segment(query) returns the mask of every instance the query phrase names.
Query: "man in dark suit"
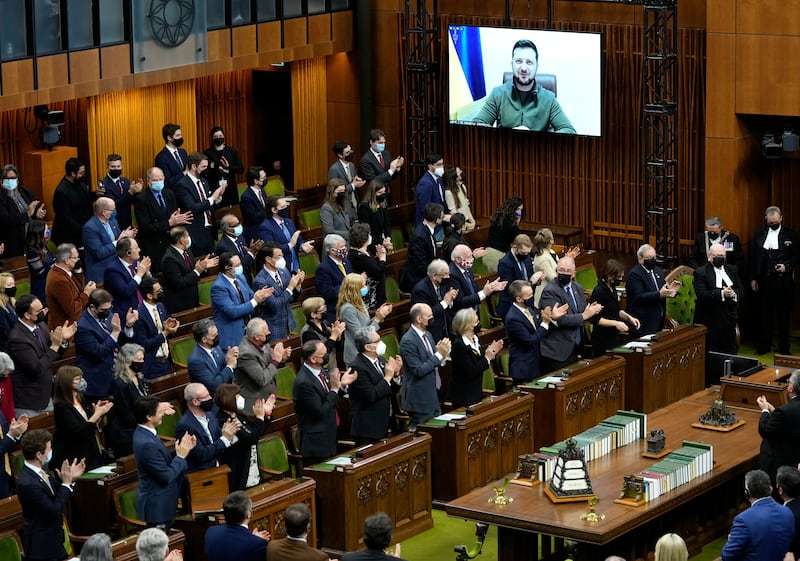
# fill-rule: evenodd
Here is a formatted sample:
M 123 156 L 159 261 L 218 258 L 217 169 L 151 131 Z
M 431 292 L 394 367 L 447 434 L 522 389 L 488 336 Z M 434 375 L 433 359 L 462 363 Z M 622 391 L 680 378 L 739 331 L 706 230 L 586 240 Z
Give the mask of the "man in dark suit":
M 338 160 L 329 167 L 327 178 L 329 181 L 334 178 L 340 179 L 344 182 L 347 194 L 350 198 L 353 209 L 357 209 L 359 201 L 357 194 L 357 190 L 364 186 L 366 181 L 358 176 L 355 165 L 353 163 L 354 152 L 349 143 L 342 140 L 338 140 L 333 145 L 332 150 Z
M 744 294 L 744 288 L 740 281 L 736 267 L 726 263 L 726 249 L 720 244 L 715 243 L 709 250 L 708 262 L 694 271 L 693 278 L 694 289 L 697 297 L 693 322 L 709 327 L 706 334 L 706 351 L 713 351 L 736 354 L 735 330 L 738 315 L 737 310 L 738 303 Z M 706 386 L 720 382 L 710 378 L 711 368 L 706 367 Z
M 457 288 L 458 292 L 453 308 L 454 311 L 466 308 L 473 308 L 477 313 L 479 304 L 496 292 L 504 292 L 507 282 L 500 279 L 496 279 L 486 282 L 483 287 L 479 288 L 472 272 L 472 266 L 474 262 L 473 252 L 468 245 L 460 244 L 453 249 L 449 266 L 450 278 L 450 286 Z
M 159 527 L 168 530 L 175 516 L 183 475 L 188 467 L 186 458 L 196 444 L 196 437 L 186 432 L 175 444 L 174 453 L 169 452 L 155 430 L 161 423 L 164 414 L 175 414 L 174 410 L 169 403 L 162 402 L 155 396 L 146 395 L 140 398 L 134 403 L 134 415 L 138 424 L 133 435 L 133 447 L 139 481 L 136 508 L 138 518 L 146 522 L 149 527 Z
M 287 267 L 292 271 L 300 270 L 299 255 L 314 252 L 313 240 L 309 241 L 304 240 L 292 221 L 284 214 L 288 213 L 289 205 L 284 197 L 277 195 L 272 195 L 266 201 L 268 218 L 262 221 L 252 234 L 253 238 L 267 242 L 274 242 L 280 246 L 287 262 Z
M 222 427 L 219 426 L 216 415 L 211 413 L 214 407 L 214 401 L 208 390 L 204 385 L 197 383 L 188 383 L 184 390 L 184 398 L 187 405 L 187 409 L 179 421 L 176 428 L 176 439 L 180 439 L 183 435 L 188 433 L 196 437 L 196 444 L 186 458 L 188 465 L 187 473 L 215 467 L 219 465 L 219 459 L 223 453 L 231 444 L 232 439 L 241 427 L 241 423 L 235 417 L 228 419 Z
M 136 236 L 136 230 L 129 228 L 121 232 L 115 218 L 115 204 L 112 199 L 105 197 L 99 197 L 95 203 L 95 215 L 87 221 L 83 228 L 83 236 L 85 251 L 86 280 L 102 283 L 104 271 L 115 258 L 115 249 L 118 242 L 123 239 Z
M 755 232 L 752 246 L 753 257 L 751 267 L 751 288 L 757 295 L 760 314 L 758 329 L 760 335 L 756 350 L 757 355 L 769 352 L 772 345 L 773 316 L 777 316 L 779 336 L 778 351 L 783 354 L 790 354 L 789 335 L 789 318 L 794 302 L 794 270 L 798 261 L 798 238 L 796 233 L 782 225 L 782 212 L 777 206 L 771 206 L 766 209 L 766 225 Z
M 800 461 L 800 448 L 797 444 L 800 439 L 800 387 L 800 370 L 794 370 L 790 375 L 786 389 L 789 399 L 787 403 L 776 408 L 762 395 L 757 398 L 757 403 L 761 410 L 761 416 L 759 420 L 759 434 L 762 438 L 759 460 L 759 467 L 763 470 L 774 480 L 778 467 L 785 465 L 797 466 Z
M 134 340 L 144 348 L 144 360 L 143 371 L 146 378 L 150 379 L 165 375 L 172 372 L 172 362 L 169 349 L 168 338 L 176 333 L 181 323 L 175 318 L 168 317 L 166 309 L 162 301 L 164 294 L 159 281 L 154 276 L 146 276 L 140 284 L 139 289 L 143 300 L 138 309 L 138 319 L 134 325 Z
M 114 362 L 118 347 L 133 340 L 133 327 L 138 318 L 138 310 L 132 309 L 122 318 L 117 314 L 113 314 L 113 299 L 110 293 L 103 289 L 97 289 L 90 295 L 86 309 L 78 321 L 75 338 L 76 364 L 82 371 L 87 384 L 85 396 L 90 403 L 106 398 L 111 392 Z
M 329 379 L 323 367 L 328 355 L 325 344 L 317 339 L 303 344 L 302 349 L 303 364 L 298 372 L 293 385 L 293 402 L 298 424 L 299 447 L 304 466 L 316 464 L 336 454 L 337 448 L 337 427 L 339 423 L 337 407 L 341 385 L 348 386 L 356 379 L 357 375 L 349 369 L 341 376 L 337 368 L 331 371 Z
M 726 262 L 740 269 L 744 263 L 744 256 L 740 241 L 737 235 L 723 229 L 721 218 L 715 216 L 709 216 L 705 222 L 705 230 L 697 235 L 694 243 L 693 252 L 689 259 L 688 265 L 693 268 L 697 268 L 705 264 L 708 260 L 709 254 L 709 250 L 713 244 L 717 243 L 722 245 L 726 251 Z
M 215 206 L 219 204 L 226 187 L 225 185 L 217 187 L 213 190 L 202 176 L 208 165 L 208 158 L 202 152 L 193 152 L 188 157 L 187 173 L 171 187 L 175 193 L 178 207 L 184 210 L 192 212 L 192 222 L 186 226 L 192 238 L 196 254 L 205 255 L 213 252 L 216 235 L 216 224 L 214 216 Z
M 674 298 L 680 285 L 679 281 L 674 281 L 670 285 L 666 284 L 663 271 L 657 264 L 656 253 L 654 248 L 648 244 L 643 244 L 637 251 L 638 265 L 633 267 L 629 273 L 626 282 L 627 304 L 627 312 L 640 320 L 640 329 L 631 335 L 638 336 L 647 335 L 659 332 L 663 329 L 666 312 L 666 298 Z
M 267 560 L 272 561 L 330 561 L 327 554 L 322 551 L 315 549 L 313 545 L 308 544 L 307 537 L 311 527 L 311 511 L 305 503 L 298 503 L 288 506 L 284 513 L 284 521 L 287 534 L 286 538 L 269 541 L 267 548 Z
M 436 243 L 434 237 L 434 231 L 441 223 L 443 207 L 436 203 L 430 203 L 425 207 L 424 218 L 421 224 L 417 224 L 411 237 L 406 261 L 400 279 L 400 285 L 403 290 L 410 292 L 417 283 L 425 277 L 428 264 L 436 258 Z
M 543 373 L 552 372 L 576 361 L 582 353 L 585 342 L 584 322 L 590 319 L 602 310 L 602 305 L 595 303 L 587 305 L 583 287 L 574 281 L 575 271 L 575 263 L 571 257 L 562 257 L 558 262 L 556 271 L 558 276 L 545 287 L 540 300 L 540 308 L 545 309 L 549 307 L 553 309 L 568 305 L 568 311 L 551 325 L 549 334 L 541 343 L 541 365 Z
M 230 382 L 233 376 L 238 356 L 238 347 L 232 347 L 226 350 L 220 349 L 218 331 L 212 319 L 204 319 L 195 323 L 192 328 L 193 336 L 197 344 L 190 354 L 187 364 L 190 380 L 205 385 L 210 393 L 215 393 L 220 384 Z
M 205 535 L 205 551 L 208 561 L 228 561 L 232 559 L 239 561 L 265 561 L 267 544 L 271 536 L 267 530 L 256 529 L 251 532 L 247 527 L 252 516 L 252 501 L 244 491 L 235 491 L 226 497 L 222 506 L 226 524 L 209 527 Z
M 527 234 L 520 234 L 515 237 L 509 250 L 498 263 L 497 271 L 499 280 L 506 281 L 508 286 L 515 280 L 531 281 L 534 286 L 538 285 L 544 277 L 544 272 L 534 273 L 532 260 L 530 255 L 533 247 L 533 243 Z M 509 290 L 501 290 L 495 311 L 498 316 L 504 319 L 514 301 Z
M 445 200 L 442 179 L 444 172 L 444 168 L 443 159 L 441 155 L 434 153 L 426 156 L 425 161 L 428 170 L 421 176 L 415 187 L 416 215 L 415 221 L 417 225 L 423 222 L 424 216 L 424 211 L 428 204 L 435 203 L 441 205 L 444 210 L 443 221 L 449 222 L 450 216 L 450 211 Z
M 114 312 L 123 317 L 131 309 L 137 309 L 142 302 L 142 297 L 139 291 L 139 285 L 145 277 L 149 276 L 151 261 L 149 257 L 141 257 L 140 248 L 135 238 L 124 238 L 117 243 L 116 250 L 116 258 L 106 266 L 103 278 L 104 288 L 114 297 Z
M 164 188 L 164 173 L 160 168 L 154 167 L 147 170 L 147 179 L 149 187 L 134 198 L 134 208 L 137 224 L 137 239 L 142 249 L 142 253 L 150 258 L 152 262 L 151 271 L 157 273 L 161 271 L 161 263 L 166 249 L 170 244 L 169 232 L 172 227 L 189 224 L 192 220 L 192 213 L 188 211 L 183 213 L 178 209 L 175 196 L 172 190 Z
M 264 244 L 263 240 L 254 240 L 248 245 L 243 235 L 243 228 L 238 217 L 233 214 L 227 214 L 222 217 L 219 222 L 219 227 L 222 233 L 219 241 L 217 244 L 215 252 L 218 256 L 224 253 L 235 253 L 239 255 L 244 271 L 244 275 L 248 283 L 253 287 L 253 267 L 256 255 Z
M 169 232 L 171 244 L 165 251 L 162 261 L 162 278 L 164 282 L 166 307 L 170 314 L 190 309 L 199 306 L 198 281 L 208 268 L 216 267 L 219 262 L 218 256 L 206 256 L 195 260 L 190 248 L 191 238 L 184 226 L 175 226 Z
M 449 282 L 450 272 L 447 262 L 440 259 L 435 259 L 427 266 L 427 276 L 418 282 L 411 291 L 411 304 L 424 303 L 432 309 L 433 317 L 426 327 L 435 341 L 449 335 L 451 326 L 453 305 L 458 295 L 458 288 Z
M 800 470 L 794 465 L 789 466 L 785 465 L 778 468 L 776 479 L 776 489 L 785 506 L 792 512 L 795 524 L 795 529 L 794 536 L 788 550 L 793 553 L 796 560 L 800 554 Z
M 25 462 L 16 483 L 16 489 L 23 516 L 22 539 L 26 560 L 39 561 L 60 561 L 67 558 L 64 543 L 63 518 L 65 509 L 71 500 L 74 482 L 85 472 L 86 466 L 83 460 L 64 461 L 60 468 L 55 470 L 59 479 L 50 476 L 42 467 L 52 458 L 52 436 L 48 431 L 39 429 L 27 432 L 22 438 L 21 447 Z
M 107 173 L 100 182 L 103 188 L 102 195 L 115 201 L 117 212 L 116 219 L 120 229 L 124 230 L 132 226 L 132 219 L 131 208 L 135 198 L 134 196 L 142 191 L 143 187 L 141 180 L 137 180 L 132 183 L 126 178 L 122 176 L 122 156 L 112 153 L 107 156 Z
M 336 308 L 341 284 L 346 275 L 353 272 L 353 268 L 347 257 L 348 250 L 344 239 L 336 234 L 328 234 L 323 241 L 323 255 L 320 263 L 317 268 L 315 276 L 315 283 L 317 291 L 317 295 L 325 299 L 327 309 L 326 320 L 332 324 L 336 319 Z
M 762 470 L 751 470 L 745 474 L 745 495 L 751 506 L 736 516 L 726 543 L 722 549 L 720 557 L 722 561 L 782 561 L 789 548 L 794 532 L 794 517 L 789 509 L 775 502 L 771 496 L 772 490 L 769 477 Z
M 515 385 L 527 382 L 542 375 L 540 349 L 542 340 L 548 335 L 553 315 L 559 318 L 569 309 L 566 305 L 554 308 L 544 308 L 540 315 L 533 306 L 533 289 L 530 283 L 524 280 L 514 280 L 508 288 L 513 302 L 504 318 L 504 323 L 509 343 L 509 375 L 513 380 Z
M 386 148 L 386 138 L 384 132 L 379 129 L 372 129 L 369 134 L 370 149 L 362 156 L 360 163 L 361 171 L 360 175 L 367 183 L 376 178 L 386 186 L 387 203 L 390 191 L 390 183 L 400 172 L 404 163 L 404 159 L 401 155 L 393 160 L 391 154 Z
M 0 432 L 3 434 L 0 437 L 0 499 L 8 498 L 11 494 L 12 473 L 10 473 L 11 453 L 19 441 L 23 433 L 27 430 L 29 418 L 27 415 L 21 415 L 8 421 L 0 410 Z M 0 399 L 3 394 L 2 389 L 0 389 Z M 0 357 L 4 354 L 0 352 Z M 0 369 L 2 365 L 0 362 Z
M 17 416 L 26 415 L 30 417 L 53 410 L 53 403 L 51 398 L 53 386 L 52 363 L 61 357 L 75 334 L 77 327 L 75 323 L 57 326 L 51 333 L 41 319 L 43 308 L 41 301 L 33 295 L 27 294 L 19 297 L 14 305 L 18 320 L 10 332 L 8 339 L 8 354 L 15 366 L 12 383 L 15 412 Z
M 264 220 L 271 217 L 267 204 L 268 197 L 263 189 L 267 182 L 267 175 L 263 167 L 259 166 L 252 166 L 248 168 L 246 175 L 246 180 L 248 188 L 242 193 L 239 205 L 244 227 L 244 233 L 245 239 L 249 241 L 257 239 L 255 235 L 259 227 Z
M 72 243 L 78 247 L 83 247 L 83 226 L 93 215 L 92 202 L 94 197 L 85 182 L 85 164 L 76 158 L 69 158 L 65 164 L 65 175 L 56 188 L 53 195 L 53 204 L 54 218 L 51 238 L 54 244 Z
M 165 146 L 155 157 L 154 165 L 162 170 L 166 178 L 165 183 L 167 188 L 172 189 L 183 176 L 187 164 L 188 158 L 186 150 L 181 148 L 184 142 L 180 125 L 169 123 L 162 126 L 162 136 L 165 142 Z
M 260 309 L 260 317 L 268 323 L 271 334 L 274 339 L 286 339 L 291 333 L 296 332 L 296 322 L 292 309 L 292 303 L 300 299 L 302 283 L 306 274 L 301 270 L 291 274 L 286 267 L 286 262 L 281 249 L 277 244 L 270 242 L 261 249 L 259 259 L 263 262 L 263 266 L 256 276 L 253 287 L 257 290 L 263 287 L 273 288 L 273 295 L 264 301 Z
M 356 446 L 377 442 L 386 437 L 390 426 L 396 431 L 394 396 L 399 392 L 401 376 L 402 358 L 398 356 L 384 359 L 386 347 L 374 327 L 366 327 L 359 330 L 355 335 L 356 348 L 359 353 L 350 366 L 357 374 L 357 378 L 348 388 L 351 419 L 350 430 Z
M 86 305 L 89 295 L 96 287 L 96 282 L 90 281 L 84 285 L 84 277 L 78 266 L 80 259 L 78 249 L 72 244 L 61 244 L 56 249 L 54 256 L 55 263 L 48 273 L 45 288 L 49 311 L 48 316 L 48 323 L 51 329 L 64 324 L 65 321 L 76 322 Z
M 401 339 L 399 353 L 403 362 L 403 380 L 402 407 L 408 413 L 410 430 L 432 418 L 441 414 L 438 392 L 441 388 L 441 380 L 438 369 L 443 365 L 451 350 L 450 339 L 444 338 L 436 342 L 427 329 L 429 323 L 433 318 L 433 312 L 428 304 L 420 303 L 412 306 L 409 313 L 411 326 Z
M 390 517 L 382 512 L 368 516 L 365 520 L 364 525 L 364 534 L 363 538 L 366 549 L 361 551 L 346 553 L 342 556 L 342 561 L 389 561 L 391 560 L 404 561 L 400 556 L 400 544 L 398 543 L 394 549 L 393 555 L 389 555 L 386 551 L 392 541 L 393 523 Z

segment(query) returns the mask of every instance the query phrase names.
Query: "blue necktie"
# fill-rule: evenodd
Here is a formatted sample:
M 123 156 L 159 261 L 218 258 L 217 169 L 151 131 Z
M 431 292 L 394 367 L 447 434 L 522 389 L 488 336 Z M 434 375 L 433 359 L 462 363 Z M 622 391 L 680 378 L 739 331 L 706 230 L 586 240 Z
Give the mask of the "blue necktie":
M 164 200 L 163 199 L 161 193 L 155 193 L 155 196 L 158 203 L 162 208 L 165 206 Z
M 109 223 L 108 222 L 104 223 L 103 222 L 104 229 L 111 240 L 112 242 L 116 239 L 114 235 L 113 231 Z
M 565 287 L 567 294 L 569 295 L 573 305 L 573 308 L 577 314 L 581 312 L 578 309 L 577 303 L 575 297 L 573 293 L 571 284 Z M 581 327 L 577 327 L 575 335 L 575 341 L 576 345 L 580 344 L 581 340 Z

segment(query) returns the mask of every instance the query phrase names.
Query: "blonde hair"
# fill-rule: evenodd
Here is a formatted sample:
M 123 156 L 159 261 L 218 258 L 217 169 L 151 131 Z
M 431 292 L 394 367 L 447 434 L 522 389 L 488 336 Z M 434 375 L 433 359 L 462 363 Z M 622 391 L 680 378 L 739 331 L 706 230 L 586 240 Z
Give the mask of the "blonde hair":
M 312 297 L 304 300 L 302 303 L 301 307 L 304 314 L 307 319 L 310 319 L 312 313 L 316 312 L 326 303 L 322 297 Z
M 0 305 L 5 306 L 11 299 L 5 295 L 5 286 L 9 278 L 13 280 L 14 278 L 12 274 L 7 272 L 2 272 L 4 273 L 0 273 Z
M 368 315 L 367 310 L 361 295 L 361 289 L 364 285 L 364 280 L 360 273 L 348 273 L 345 277 L 340 286 L 338 301 L 336 307 L 336 317 L 339 318 L 342 306 L 346 303 L 349 303 L 366 316 Z
M 661 537 L 657 542 L 655 548 L 655 561 L 688 561 L 688 551 L 684 540 L 678 535 L 674 533 L 668 533 Z
M 473 325 L 478 316 L 472 308 L 465 308 L 460 310 L 456 313 L 452 322 L 452 330 L 459 335 L 464 335 L 468 328 Z

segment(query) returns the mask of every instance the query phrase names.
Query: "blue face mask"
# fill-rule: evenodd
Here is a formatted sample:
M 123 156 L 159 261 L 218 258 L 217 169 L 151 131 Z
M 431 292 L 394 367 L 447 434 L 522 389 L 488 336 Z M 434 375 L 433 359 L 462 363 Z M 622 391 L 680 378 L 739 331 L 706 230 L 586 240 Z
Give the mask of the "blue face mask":
M 151 183 L 151 189 L 156 192 L 160 192 L 163 190 L 164 186 L 164 182 L 162 181 L 156 181 Z
M 384 152 L 385 148 L 385 143 L 380 143 L 376 144 L 376 150 L 379 154 L 380 153 Z
M 243 228 L 241 224 L 236 226 L 233 229 L 233 233 L 234 237 L 237 237 L 241 236 L 243 232 Z
M 44 463 L 49 464 L 49 463 L 52 459 L 52 457 L 53 453 L 52 448 L 48 453 L 44 461 Z
M 235 276 L 239 276 L 243 275 L 244 270 L 242 265 L 240 265 L 234 268 L 234 274 Z
M 522 212 L 521 210 L 517 210 L 516 209 L 515 214 L 517 217 L 521 217 L 522 216 Z
M 362 298 L 367 296 L 368 292 L 368 287 L 365 286 L 361 288 L 360 293 L 360 294 Z
M 4 189 L 9 191 L 14 190 L 17 188 L 18 183 L 18 179 L 16 178 L 7 178 L 2 180 L 2 185 Z
M 110 218 L 113 219 L 115 219 L 117 215 L 117 211 L 116 209 L 112 211 L 111 214 Z

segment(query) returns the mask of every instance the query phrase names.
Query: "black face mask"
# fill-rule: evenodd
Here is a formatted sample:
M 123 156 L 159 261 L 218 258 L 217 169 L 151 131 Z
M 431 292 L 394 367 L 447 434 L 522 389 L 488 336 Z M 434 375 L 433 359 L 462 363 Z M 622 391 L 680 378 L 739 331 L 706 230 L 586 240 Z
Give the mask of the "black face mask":
M 223 145 L 225 143 L 225 139 L 224 137 L 222 138 L 213 138 L 212 141 L 214 145 L 218 147 Z
M 320 366 L 321 369 L 322 367 L 322 366 L 328 363 L 329 359 L 329 353 L 325 353 L 325 354 L 322 359 L 322 363 Z
M 558 281 L 561 286 L 565 286 L 569 285 L 572 279 L 572 275 L 571 274 L 567 274 L 559 273 L 557 277 Z
M 524 301 L 523 304 L 525 306 L 529 308 L 535 308 L 535 301 L 533 297 L 532 297 L 529 299 Z
M 14 287 L 6 288 L 4 289 L 4 293 L 7 297 L 11 298 L 15 297 L 17 291 L 17 287 L 15 285 Z
M 278 215 L 282 217 L 282 218 L 289 219 L 290 217 L 289 209 L 288 205 L 285 209 L 279 210 L 278 211 Z
M 344 156 L 344 159 L 349 162 L 353 161 L 354 157 L 354 155 L 352 152 Z
M 184 141 L 183 137 L 178 139 L 173 139 L 172 144 L 177 148 L 181 147 L 183 145 Z
M 615 280 L 611 281 L 611 284 L 613 287 L 617 287 L 621 285 L 622 283 L 622 279 L 613 279 Z
M 643 262 L 643 267 L 649 271 L 651 271 L 655 268 L 657 264 L 657 260 L 654 258 L 650 259 L 645 259 Z
M 131 362 L 130 365 L 130 369 L 135 373 L 141 373 L 143 370 L 144 362 Z
M 161 301 L 164 297 L 165 293 L 163 289 L 155 293 L 154 292 L 152 298 L 154 302 L 156 302 Z
M 712 258 L 712 262 L 713 266 L 717 268 L 722 267 L 725 263 L 727 258 L 719 256 L 716 256 Z
M 97 316 L 99 320 L 103 321 L 107 320 L 110 315 L 111 311 L 110 309 L 106 310 L 99 310 L 98 308 L 97 312 Z
M 81 271 L 82 269 L 82 263 L 80 259 L 77 259 L 74 264 L 73 268 L 73 272 Z
M 386 199 L 386 195 L 384 194 L 382 195 L 377 195 L 376 197 L 376 201 L 379 203 L 381 203 L 385 201 Z
M 345 197 L 346 197 L 345 193 L 338 193 L 335 198 L 336 202 L 341 206 L 345 203 Z
M 708 238 L 711 240 L 717 240 L 719 237 L 719 233 L 715 233 L 709 232 L 708 234 Z
M 220 338 L 218 334 L 217 336 L 215 336 L 211 342 L 212 347 L 216 347 L 219 346 L 220 342 Z
M 46 313 L 44 311 L 40 311 L 35 318 L 35 323 L 40 323 L 44 321 L 46 317 Z
M 204 411 L 204 412 L 208 412 L 212 410 L 214 404 L 213 399 L 207 399 L 209 400 L 201 401 L 199 405 L 200 409 Z
M 516 256 L 518 261 L 522 261 L 528 258 L 529 258 L 530 254 L 517 253 L 517 255 Z
M 774 231 L 778 230 L 780 228 L 781 224 L 781 223 L 777 222 L 779 223 L 772 223 L 768 224 L 769 228 Z
M 108 175 L 113 179 L 115 179 L 119 178 L 122 174 L 122 170 L 113 169 L 108 171 Z

